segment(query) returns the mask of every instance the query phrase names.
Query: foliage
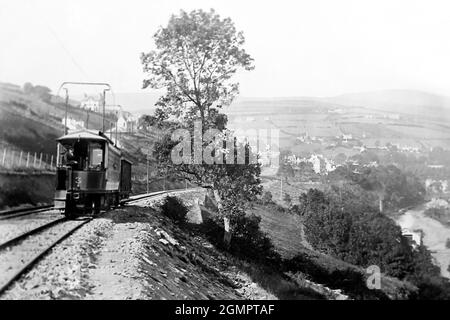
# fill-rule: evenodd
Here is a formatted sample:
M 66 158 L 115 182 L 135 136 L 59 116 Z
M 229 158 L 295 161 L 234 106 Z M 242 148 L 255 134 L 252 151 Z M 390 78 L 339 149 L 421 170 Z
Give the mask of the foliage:
M 202 230 L 209 239 L 217 246 L 235 255 L 245 259 L 257 262 L 263 262 L 278 265 L 282 259 L 276 252 L 271 241 L 264 232 L 261 231 L 260 226 L 261 218 L 253 214 L 250 215 L 241 213 L 233 216 L 230 222 L 235 226 L 233 232 L 234 235 L 232 239 L 229 247 L 223 247 L 222 237 L 224 233 L 224 229 L 218 217 L 206 220 L 201 227 Z
M 447 279 L 441 276 L 440 268 L 433 263 L 433 258 L 430 251 L 423 245 L 421 245 L 414 252 L 414 262 L 413 266 L 414 268 L 412 274 L 408 275 L 407 279 L 411 281 L 419 287 L 419 299 L 427 299 L 446 300 L 450 299 L 450 281 Z
M 175 221 L 180 223 L 184 223 L 186 220 L 186 216 L 189 210 L 188 209 L 184 204 L 182 200 L 177 197 L 169 196 L 167 196 L 164 200 L 160 207 L 162 213 L 166 216 Z
M 233 75 L 240 69 L 251 70 L 253 59 L 243 50 L 244 38 L 242 32 L 237 32 L 232 21 L 228 18 L 222 19 L 213 11 L 195 10 L 189 13 L 183 11 L 171 17 L 167 26 L 162 28 L 154 35 L 156 49 L 140 57 L 147 77 L 144 81 L 144 88 L 165 88 L 166 92 L 158 101 L 154 119 L 159 123 L 168 119 L 178 123 L 180 128 L 193 129 L 197 120 L 201 120 L 202 150 L 212 145 L 212 151 L 204 151 L 203 155 L 210 155 L 215 159 L 215 163 L 198 162 L 193 151 L 195 144 L 194 135 L 191 134 L 190 141 L 180 138 L 190 146 L 182 150 L 184 161 L 180 164 L 174 164 L 171 159 L 172 152 L 179 141 L 172 140 L 169 133 L 158 142 L 154 144 L 154 154 L 160 166 L 164 171 L 181 177 L 199 185 L 208 185 L 216 191 L 221 199 L 219 209 L 220 216 L 228 218 L 242 214 L 250 202 L 254 200 L 261 193 L 260 176 L 260 164 L 249 161 L 253 156 L 248 145 L 243 145 L 234 140 L 225 147 L 223 143 L 229 133 L 225 131 L 227 117 L 219 112 L 220 108 L 231 103 L 238 90 L 238 84 L 231 81 Z M 245 164 L 239 163 L 237 149 L 241 147 L 245 149 Z M 206 139 L 203 134 L 214 127 L 219 132 L 212 138 Z M 233 223 L 240 221 L 232 219 L 231 229 L 235 230 Z M 234 147 L 234 152 L 229 150 Z
M 51 99 L 51 90 L 47 87 L 39 85 L 34 86 L 30 83 L 28 82 L 24 84 L 23 89 L 26 94 L 30 94 L 35 95 L 45 102 L 49 102 Z
M 331 181 L 338 181 L 347 180 L 357 184 L 367 191 L 371 191 L 384 201 L 386 208 L 396 209 L 416 204 L 424 200 L 425 193 L 425 189 L 419 179 L 413 174 L 409 172 L 404 172 L 394 165 L 372 167 L 368 166 L 356 166 L 348 165 L 339 167 L 328 176 Z
M 364 267 L 378 265 L 385 274 L 410 281 L 419 287 L 419 298 L 426 299 L 439 299 L 450 296 L 450 283 L 440 276 L 440 268 L 433 264 L 433 260 L 429 250 L 422 246 L 415 250 L 410 246 L 406 238 L 402 236 L 400 227 L 392 220 L 383 214 L 378 213 L 376 208 L 367 205 L 367 201 L 363 196 L 365 190 L 354 185 L 340 190 L 334 186 L 324 192 L 312 189 L 300 197 L 300 204 L 297 210 L 304 218 L 305 232 L 308 242 L 317 250 L 329 254 L 346 262 Z
M 357 198 L 348 190 L 340 195 L 342 200 L 336 201 L 336 195 L 330 192 L 326 194 L 317 190 L 310 190 L 302 196 L 301 211 L 304 215 L 305 231 L 308 241 L 317 249 L 350 263 L 366 267 L 375 264 L 384 270 L 387 274 L 398 277 L 404 277 L 409 271 L 411 260 L 411 248 L 401 234 L 401 229 L 390 219 L 363 203 L 358 203 Z
M 273 197 L 271 192 L 269 191 L 265 191 L 263 194 L 262 199 L 261 199 L 263 204 L 266 204 L 273 203 Z
M 289 206 L 292 204 L 292 200 L 290 195 L 287 193 L 285 193 L 283 197 L 283 201 Z
M 305 274 L 312 281 L 323 284 L 332 289 L 339 289 L 354 299 L 389 299 L 381 290 L 372 290 L 367 287 L 364 274 L 354 266 L 336 263 L 330 263 L 329 261 L 304 253 L 302 253 L 285 262 L 285 268 L 289 271 Z
M 245 41 L 242 32 L 237 32 L 233 22 L 228 18 L 223 19 L 211 9 L 208 13 L 202 10 L 195 10 L 189 13 L 182 10 L 178 16 L 172 15 L 167 26 L 160 28 L 154 36 L 156 49 L 141 56 L 144 72 L 148 73 L 148 78 L 144 80 L 144 88 L 150 87 L 155 89 L 166 88 L 166 94 L 159 99 L 157 105 L 161 113 L 185 119 L 191 119 L 199 115 L 205 121 L 214 103 L 218 109 L 223 105 L 229 105 L 238 91 L 238 84 L 230 81 L 239 68 L 253 70 L 253 59 L 244 51 L 243 46 Z

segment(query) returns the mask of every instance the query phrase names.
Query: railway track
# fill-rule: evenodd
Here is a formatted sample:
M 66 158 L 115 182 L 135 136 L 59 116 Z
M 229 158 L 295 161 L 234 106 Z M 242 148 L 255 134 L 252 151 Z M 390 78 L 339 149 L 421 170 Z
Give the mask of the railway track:
M 44 206 L 39 206 L 27 208 L 16 209 L 12 210 L 2 211 L 0 213 L 0 221 L 2 220 L 6 220 L 14 218 L 33 214 L 47 211 L 53 209 L 53 205 L 46 205 Z
M 94 219 L 94 217 L 79 218 L 75 220 L 69 220 L 64 217 L 55 219 L 7 240 L 0 244 L 0 295 L 4 293 L 7 289 L 27 271 L 29 270 L 53 248 L 77 230 Z M 134 196 L 121 202 L 121 204 L 132 204 L 146 198 L 149 198 L 173 192 L 185 191 L 178 189 L 174 190 L 160 191 L 147 194 Z M 32 213 L 41 212 L 38 210 L 49 210 L 51 206 L 44 208 L 34 208 Z M 32 214 L 28 211 L 23 211 L 16 214 Z M 4 217 L 12 217 L 11 214 Z

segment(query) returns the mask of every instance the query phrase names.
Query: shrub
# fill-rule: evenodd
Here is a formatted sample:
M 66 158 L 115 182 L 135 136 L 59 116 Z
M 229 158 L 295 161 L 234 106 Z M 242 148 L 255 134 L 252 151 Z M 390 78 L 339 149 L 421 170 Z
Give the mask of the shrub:
M 261 199 L 263 204 L 265 204 L 272 203 L 273 201 L 273 197 L 271 192 L 269 191 L 265 191 L 267 192 L 264 192 L 262 199 Z
M 210 241 L 223 250 L 227 250 L 232 254 L 252 261 L 278 263 L 281 261 L 281 257 L 275 251 L 272 243 L 265 233 L 261 231 L 259 226 L 261 218 L 253 214 L 250 215 L 240 214 L 231 218 L 232 232 L 232 237 L 230 245 L 227 249 L 224 245 L 223 240 L 224 233 L 223 220 L 219 218 L 205 220 L 201 227 L 202 232 L 205 234 Z
M 304 253 L 296 256 L 289 260 L 285 261 L 285 269 L 295 273 L 300 272 L 307 275 L 312 281 L 320 283 L 333 289 L 341 289 L 344 293 L 349 295 L 355 299 L 385 299 L 389 298 L 380 290 L 372 290 L 367 287 L 364 274 L 356 268 L 349 266 L 338 265 L 331 262 L 319 261 L 319 257 L 314 257 Z
M 177 222 L 184 223 L 186 220 L 186 216 L 188 212 L 188 208 L 186 207 L 182 201 L 182 200 L 177 197 L 169 196 L 167 196 L 160 207 L 161 210 L 164 215 Z
M 291 196 L 287 193 L 285 193 L 283 197 L 284 202 L 289 206 L 291 205 L 292 201 Z
M 231 221 L 232 225 L 234 226 L 232 231 L 233 235 L 231 242 L 231 249 L 234 253 L 242 256 L 251 258 L 254 260 L 276 260 L 280 257 L 275 253 L 274 248 L 270 240 L 265 233 L 261 231 L 259 226 L 261 219 L 260 217 L 253 214 L 249 215 L 242 214 L 233 217 Z

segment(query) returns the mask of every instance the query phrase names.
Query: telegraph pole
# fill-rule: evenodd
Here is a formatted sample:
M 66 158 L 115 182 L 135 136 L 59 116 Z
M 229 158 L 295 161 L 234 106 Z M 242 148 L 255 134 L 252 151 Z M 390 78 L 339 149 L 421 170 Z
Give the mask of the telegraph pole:
M 102 117 L 103 119 L 102 132 L 105 133 L 105 114 L 106 98 L 106 91 L 110 90 L 108 88 L 103 90 L 103 97 L 102 101 L 103 105 L 103 117 Z
M 147 190 L 147 195 L 149 192 L 149 150 L 148 148 L 147 155 L 147 180 L 146 178 L 147 182 L 146 184 L 147 188 L 146 188 Z
M 280 201 L 283 201 L 283 178 L 281 175 L 280 184 Z
M 115 143 L 117 146 L 117 141 L 118 127 L 117 129 L 118 125 L 118 112 L 116 109 L 116 118 L 115 133 Z

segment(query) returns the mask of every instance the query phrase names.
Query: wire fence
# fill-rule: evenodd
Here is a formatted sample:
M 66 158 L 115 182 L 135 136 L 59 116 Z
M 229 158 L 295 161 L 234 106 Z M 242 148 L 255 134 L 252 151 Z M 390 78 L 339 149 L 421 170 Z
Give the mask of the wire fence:
M 29 169 L 45 171 L 56 171 L 56 160 L 54 155 L 45 153 L 29 152 L 20 151 L 8 149 L 3 149 L 0 154 L 0 166 L 4 169 L 13 170 L 22 170 Z

